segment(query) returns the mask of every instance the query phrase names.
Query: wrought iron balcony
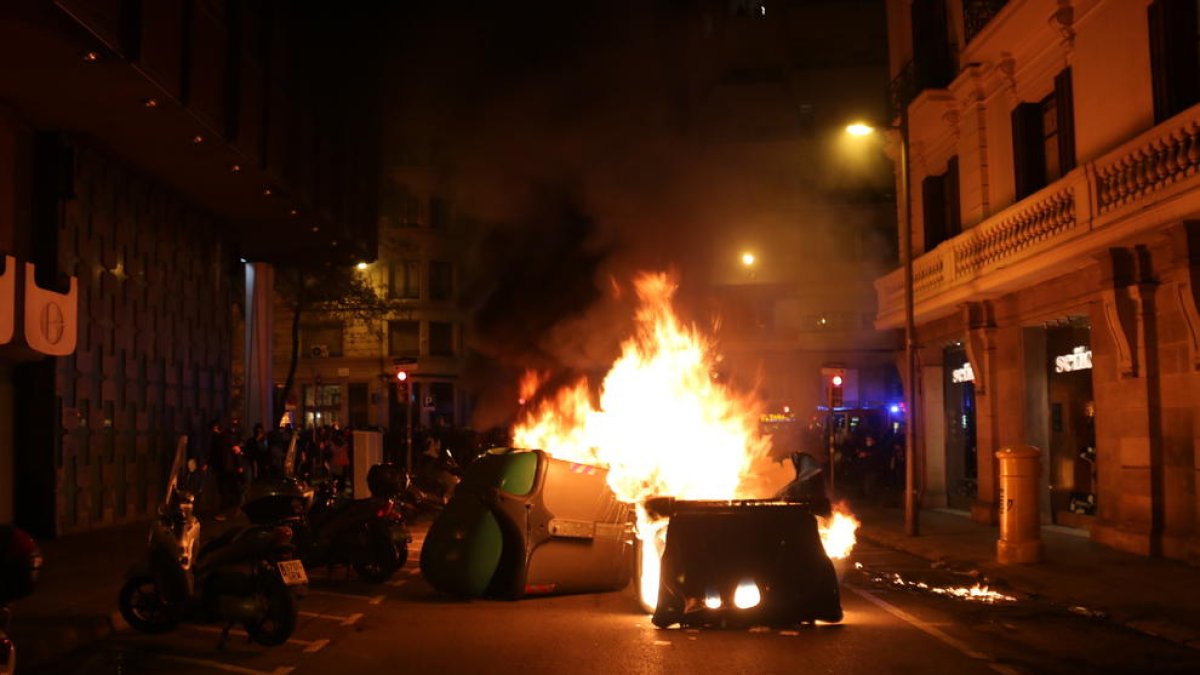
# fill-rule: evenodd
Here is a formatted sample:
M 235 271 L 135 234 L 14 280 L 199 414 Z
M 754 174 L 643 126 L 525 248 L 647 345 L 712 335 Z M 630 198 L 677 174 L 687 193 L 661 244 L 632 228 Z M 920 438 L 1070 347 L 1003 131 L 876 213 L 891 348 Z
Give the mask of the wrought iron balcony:
M 1001 11 L 1009 0 L 964 0 L 963 6 L 964 18 L 965 39 L 968 43 L 987 25 L 989 21 Z

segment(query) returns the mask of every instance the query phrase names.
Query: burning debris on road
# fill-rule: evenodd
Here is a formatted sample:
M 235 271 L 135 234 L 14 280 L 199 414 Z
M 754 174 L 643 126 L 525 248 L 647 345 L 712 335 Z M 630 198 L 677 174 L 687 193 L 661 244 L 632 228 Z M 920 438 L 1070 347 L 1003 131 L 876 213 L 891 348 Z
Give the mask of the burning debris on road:
M 693 327 L 682 324 L 670 305 L 676 287 L 666 274 L 643 274 L 635 281 L 639 300 L 634 334 L 622 344 L 622 353 L 602 382 L 596 404 L 587 380 L 536 399 L 514 430 L 514 446 L 541 449 L 559 459 L 606 468 L 607 482 L 619 501 L 637 506 L 640 594 L 646 610 L 653 611 L 659 605 L 663 558 L 668 548 L 702 546 L 702 542 L 672 544 L 672 539 L 694 536 L 712 538 L 699 529 L 696 534 L 667 536 L 671 518 L 657 517 L 646 506 L 648 500 L 664 497 L 680 500 L 760 500 L 774 495 L 791 474 L 769 458 L 770 440 L 759 433 L 757 423 L 762 405 L 753 395 L 736 391 L 713 376 L 719 359 L 711 341 Z M 799 542 L 796 555 L 819 569 L 829 588 L 819 609 L 810 610 L 813 618 L 840 620 L 836 578 L 828 558 L 845 557 L 853 546 L 857 521 L 842 509 L 830 514 L 827 502 L 819 525 L 808 507 L 763 507 L 747 504 L 720 512 L 732 522 L 748 518 L 765 518 L 786 531 L 783 541 Z M 520 398 L 529 401 L 542 377 L 531 373 Z M 748 567 L 767 565 L 772 554 L 755 545 L 764 552 L 739 564 Z M 740 590 L 744 603 L 753 591 Z M 798 576 L 808 571 L 801 568 L 790 572 Z M 695 529 L 682 524 L 676 532 Z

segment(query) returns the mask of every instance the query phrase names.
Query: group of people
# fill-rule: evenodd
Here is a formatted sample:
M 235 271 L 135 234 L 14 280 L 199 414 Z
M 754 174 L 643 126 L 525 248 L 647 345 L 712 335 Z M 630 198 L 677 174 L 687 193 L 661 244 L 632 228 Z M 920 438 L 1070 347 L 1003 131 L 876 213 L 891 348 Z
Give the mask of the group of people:
M 879 434 L 867 431 L 850 437 L 840 444 L 835 444 L 834 463 L 834 475 L 838 493 L 849 496 L 881 501 L 903 488 L 905 479 L 905 447 L 903 435 L 889 433 Z
M 202 481 L 210 474 L 217 491 L 217 520 L 224 520 L 235 513 L 250 482 L 258 478 L 284 475 L 284 460 L 294 430 L 289 425 L 268 433 L 261 423 L 254 424 L 250 437 L 239 439 L 235 428 L 223 428 L 219 419 L 210 421 L 207 450 L 197 458 Z M 353 436 L 334 424 L 301 430 L 297 437 L 296 466 L 292 467 L 296 475 L 309 479 L 318 477 L 335 480 L 343 488 L 349 478 Z

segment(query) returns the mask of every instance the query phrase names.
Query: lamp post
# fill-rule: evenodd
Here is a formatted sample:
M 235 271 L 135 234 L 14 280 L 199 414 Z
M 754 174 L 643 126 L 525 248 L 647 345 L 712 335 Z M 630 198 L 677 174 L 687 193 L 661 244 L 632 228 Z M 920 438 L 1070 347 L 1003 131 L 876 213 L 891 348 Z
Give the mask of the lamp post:
M 909 123 L 907 106 L 901 106 L 899 127 L 888 127 L 899 133 L 899 165 L 904 204 L 904 221 L 900 233 L 900 250 L 904 271 L 904 349 L 905 375 L 903 379 L 905 407 L 905 483 L 904 492 L 905 530 L 907 535 L 916 537 L 919 533 L 919 505 L 917 499 L 916 445 L 918 438 L 916 430 L 917 410 L 917 380 L 918 374 L 916 341 L 913 257 L 914 258 L 909 140 Z M 846 126 L 846 132 L 854 137 L 872 134 L 875 130 L 869 125 L 861 122 Z

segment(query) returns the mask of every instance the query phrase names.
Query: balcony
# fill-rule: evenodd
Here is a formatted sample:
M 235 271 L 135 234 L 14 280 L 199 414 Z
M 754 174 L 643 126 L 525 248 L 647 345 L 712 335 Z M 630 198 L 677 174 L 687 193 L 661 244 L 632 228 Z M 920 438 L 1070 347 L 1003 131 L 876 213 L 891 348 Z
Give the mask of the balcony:
M 1056 182 L 1005 209 L 913 260 L 914 312 L 919 323 L 954 313 L 963 302 L 988 299 L 1090 266 L 1096 254 L 1124 240 L 1145 235 L 1173 220 L 1186 217 L 1200 208 L 1200 106 L 1196 106 L 1138 136 L 1092 162 L 1081 165 Z M 904 325 L 904 275 L 901 267 L 875 281 L 879 308 L 875 327 L 885 329 Z
M 964 30 L 965 42 L 969 43 L 975 36 L 983 30 L 986 26 L 1007 4 L 1008 0 L 964 0 L 963 6 L 964 20 Z

